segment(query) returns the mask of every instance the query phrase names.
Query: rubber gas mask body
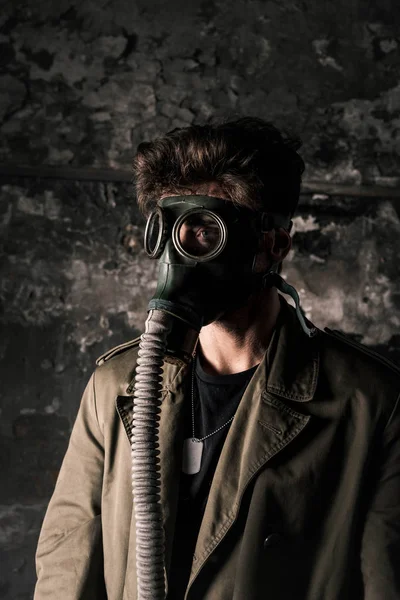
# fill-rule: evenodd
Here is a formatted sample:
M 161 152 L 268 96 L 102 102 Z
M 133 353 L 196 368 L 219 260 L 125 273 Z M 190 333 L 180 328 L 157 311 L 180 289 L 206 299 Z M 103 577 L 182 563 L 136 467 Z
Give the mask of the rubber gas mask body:
M 203 326 L 215 320 L 227 310 L 242 306 L 250 295 L 262 287 L 263 273 L 254 273 L 254 264 L 261 233 L 266 224 L 262 221 L 264 213 L 256 213 L 244 207 L 238 207 L 230 201 L 208 196 L 195 195 L 163 198 L 149 217 L 145 234 L 145 249 L 150 257 L 159 259 L 159 271 L 157 288 L 148 308 L 165 310 L 184 320 L 198 331 Z M 280 215 L 269 215 L 269 229 L 273 218 L 275 227 L 284 226 L 289 229 L 290 218 Z

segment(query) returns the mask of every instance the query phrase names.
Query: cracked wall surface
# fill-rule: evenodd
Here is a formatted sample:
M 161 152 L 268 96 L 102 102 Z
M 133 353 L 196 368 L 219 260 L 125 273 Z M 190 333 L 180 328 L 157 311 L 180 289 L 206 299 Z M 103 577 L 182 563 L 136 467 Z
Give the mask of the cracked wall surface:
M 393 0 L 373 4 L 340 0 L 332 4 L 303 0 L 281 2 L 260 0 L 171 2 L 110 0 L 67 2 L 5 0 L 0 13 L 0 163 L 7 164 L 129 169 L 136 144 L 177 127 L 227 116 L 258 115 L 300 135 L 304 143 L 301 152 L 307 164 L 305 179 L 346 184 L 375 184 L 392 188 L 400 185 L 400 10 Z M 155 286 L 156 264 L 145 256 L 142 246 L 144 222 L 136 207 L 131 185 L 122 183 L 69 181 L 8 177 L 0 180 L 0 374 L 1 378 L 0 461 L 0 599 L 15 600 L 31 599 L 35 577 L 33 556 L 41 521 L 55 482 L 83 389 L 98 355 L 114 345 L 135 337 L 142 330 L 148 300 Z M 284 277 L 298 288 L 306 314 L 319 326 L 340 329 L 398 362 L 400 358 L 400 284 L 398 258 L 400 251 L 400 198 L 332 196 L 322 194 L 302 195 L 294 226 L 293 248 L 285 262 Z
M 190 3 L 145 1 L 127 3 L 122 0 L 93 3 L 16 2 L 8 0 L 1 14 L 0 50 L 2 73 L 0 81 L 1 159 L 30 164 L 112 165 L 126 167 L 138 142 L 170 129 L 215 116 L 238 113 L 256 114 L 299 132 L 306 143 L 304 152 L 309 164 L 308 177 L 354 182 L 398 179 L 399 115 L 400 104 L 399 71 L 399 10 L 394 0 L 376 4 L 340 1 L 333 4 L 299 0 L 284 3 L 260 1 L 196 0 Z

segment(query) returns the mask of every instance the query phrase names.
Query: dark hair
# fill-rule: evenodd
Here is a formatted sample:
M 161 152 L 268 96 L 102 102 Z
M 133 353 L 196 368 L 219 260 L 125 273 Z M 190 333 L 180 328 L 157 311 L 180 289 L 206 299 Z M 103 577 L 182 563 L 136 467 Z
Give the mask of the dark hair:
M 138 204 L 143 213 L 147 213 L 163 193 L 179 194 L 181 190 L 187 190 L 204 183 L 217 182 L 233 203 L 246 206 L 254 210 L 276 211 L 291 216 L 297 206 L 304 163 L 297 151 L 301 146 L 301 141 L 284 135 L 270 123 L 259 118 L 244 117 L 236 120 L 218 124 L 196 125 L 175 129 L 163 136 L 150 142 L 144 142 L 139 145 L 133 163 Z

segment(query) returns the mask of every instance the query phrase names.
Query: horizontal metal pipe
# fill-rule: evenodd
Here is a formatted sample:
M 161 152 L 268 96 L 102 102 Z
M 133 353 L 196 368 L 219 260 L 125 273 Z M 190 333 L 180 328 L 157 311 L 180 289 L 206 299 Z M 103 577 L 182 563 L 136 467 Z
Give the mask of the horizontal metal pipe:
M 360 185 L 329 182 L 321 181 L 308 181 L 306 180 L 302 182 L 301 194 L 311 195 L 318 194 L 332 196 L 351 196 L 377 198 L 400 198 L 400 186 L 394 187 L 385 186 L 374 184 L 366 184 Z
M 103 168 L 38 165 L 34 166 L 3 164 L 0 168 L 0 177 L 10 177 L 33 178 L 99 182 L 118 182 L 133 183 L 133 172 L 126 170 Z M 305 195 L 322 194 L 330 196 L 348 196 L 378 198 L 400 198 L 400 185 L 394 180 L 395 186 L 385 186 L 374 184 L 357 185 L 320 181 L 305 180 L 302 184 L 301 193 Z
M 42 165 L 32 166 L 4 164 L 0 166 L 0 177 L 19 177 L 51 179 L 100 182 L 133 182 L 133 173 L 129 171 L 106 168 L 79 167 Z

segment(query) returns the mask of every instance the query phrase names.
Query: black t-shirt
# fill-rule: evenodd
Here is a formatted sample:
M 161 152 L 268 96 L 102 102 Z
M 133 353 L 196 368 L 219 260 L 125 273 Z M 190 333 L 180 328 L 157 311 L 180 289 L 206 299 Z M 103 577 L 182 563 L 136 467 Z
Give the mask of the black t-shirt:
M 231 423 L 230 421 L 225 427 L 203 440 L 203 449 L 200 473 L 189 475 L 181 472 L 179 488 L 179 496 L 174 539 L 169 576 L 169 585 L 168 600 L 183 600 L 189 579 L 193 556 L 198 534 L 208 497 L 209 491 L 222 448 Z M 197 356 L 195 362 L 194 410 L 194 438 L 201 438 L 210 434 L 226 423 L 235 413 L 246 388 L 257 367 L 236 374 L 215 376 L 205 373 Z M 185 399 L 186 405 L 184 431 L 184 439 L 193 437 L 191 391 L 191 377 L 190 375 Z

